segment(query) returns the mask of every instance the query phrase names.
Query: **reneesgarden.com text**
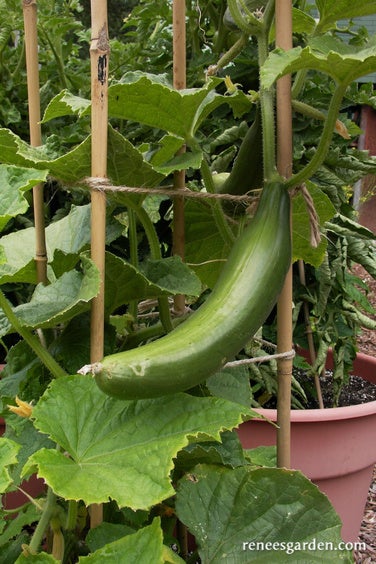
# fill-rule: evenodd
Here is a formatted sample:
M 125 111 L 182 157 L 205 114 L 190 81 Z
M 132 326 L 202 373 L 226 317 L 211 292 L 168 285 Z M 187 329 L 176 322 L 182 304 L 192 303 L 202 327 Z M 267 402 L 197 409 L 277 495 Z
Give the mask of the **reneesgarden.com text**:
M 323 541 L 317 541 L 315 538 L 310 541 L 301 541 L 303 542 L 295 541 L 288 542 L 278 541 L 271 542 L 257 541 L 249 541 L 241 543 L 243 551 L 282 551 L 289 555 L 300 551 L 332 551 L 355 550 L 364 551 L 366 547 L 364 542 L 341 542 L 335 545 L 333 542 Z

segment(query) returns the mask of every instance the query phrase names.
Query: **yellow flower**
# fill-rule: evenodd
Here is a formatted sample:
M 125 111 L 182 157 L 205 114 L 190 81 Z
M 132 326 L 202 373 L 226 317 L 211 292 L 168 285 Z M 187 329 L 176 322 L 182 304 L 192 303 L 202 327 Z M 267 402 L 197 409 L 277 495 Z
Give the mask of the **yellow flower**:
M 9 405 L 8 406 L 9 410 L 18 415 L 25 418 L 29 418 L 31 416 L 32 410 L 32 405 L 19 399 L 17 395 L 15 399 L 17 406 Z
M 238 83 L 233 83 L 229 75 L 226 75 L 224 79 L 225 84 L 227 89 L 226 94 L 227 95 L 231 95 L 236 93 L 238 89 L 237 88 L 238 86 L 242 86 Z

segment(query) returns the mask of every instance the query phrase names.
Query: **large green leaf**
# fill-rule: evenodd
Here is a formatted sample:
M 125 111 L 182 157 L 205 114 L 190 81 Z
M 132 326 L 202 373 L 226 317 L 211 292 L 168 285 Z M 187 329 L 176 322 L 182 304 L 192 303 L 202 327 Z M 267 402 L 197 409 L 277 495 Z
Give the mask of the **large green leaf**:
M 67 499 L 83 499 L 86 504 L 106 502 L 110 498 L 115 499 L 120 506 L 127 506 L 136 509 L 146 509 L 175 493 L 171 484 L 170 473 L 173 467 L 173 459 L 192 437 L 220 440 L 220 431 L 237 426 L 243 418 L 252 416 L 252 411 L 233 403 L 216 398 L 202 398 L 178 394 L 151 400 L 126 402 L 107 397 L 99 390 L 91 376 L 68 376 L 54 381 L 33 410 L 35 425 L 40 431 L 47 434 L 61 447 L 61 451 L 42 449 L 33 455 L 25 471 L 31 471 L 36 465 L 38 473 L 57 494 Z
M 36 147 L 32 147 L 22 140 L 8 129 L 0 128 L 0 153 L 2 162 L 19 166 L 41 169 L 48 169 L 51 175 L 66 182 L 74 182 L 85 177 L 90 175 L 90 160 L 91 142 L 89 137 L 70 151 L 59 157 L 55 155 L 51 156 L 44 146 Z
M 208 114 L 222 104 L 230 104 L 235 114 L 239 116 L 249 110 L 251 103 L 243 92 L 239 90 L 232 96 L 224 96 L 217 93 L 213 89 L 222 81 L 216 78 L 208 80 L 202 88 L 188 89 L 179 91 L 161 82 L 149 75 L 136 74 L 132 81 L 116 84 L 109 88 L 109 114 L 116 118 L 133 120 L 157 128 L 188 140 L 194 133 Z
M 203 283 L 209 287 L 213 287 L 228 255 L 230 247 L 225 244 L 216 224 L 210 205 L 201 202 L 191 201 L 186 204 L 186 231 L 185 235 L 186 239 L 185 260 L 197 274 Z
M 272 52 L 260 70 L 260 75 L 263 86 L 267 89 L 271 87 L 276 80 L 284 75 L 296 72 L 303 69 L 313 69 L 324 73 L 330 76 L 339 83 L 349 84 L 358 78 L 374 71 L 376 64 L 376 47 L 373 43 L 359 50 L 353 49 L 343 43 L 332 38 L 321 37 L 314 40 L 312 46 L 303 47 L 297 47 L 287 51 L 278 48 Z
M 158 260 L 148 260 L 143 269 L 139 270 L 119 257 L 106 252 L 106 275 L 105 290 L 106 294 L 105 305 L 107 312 L 113 312 L 117 307 L 128 303 L 133 300 L 140 300 L 168 294 L 173 295 L 184 294 L 197 297 L 201 291 L 201 283 L 193 271 L 176 256 Z
M 180 476 L 189 471 L 198 464 L 203 463 L 224 465 L 230 467 L 244 466 L 246 462 L 243 449 L 236 431 L 225 431 L 221 437 L 221 442 L 210 441 L 199 443 L 194 443 L 189 445 L 178 454 L 175 464 L 175 468 Z
M 78 562 L 84 564 L 88 563 L 97 564 L 123 562 L 125 556 L 127 564 L 163 564 L 170 561 L 174 564 L 184 563 L 182 559 L 176 555 L 172 555 L 167 547 L 163 546 L 163 532 L 160 525 L 160 518 L 155 518 L 151 524 L 130 535 L 127 535 L 113 542 L 107 544 L 93 553 L 87 556 L 80 557 Z
M 185 151 L 177 155 L 177 153 L 184 144 L 184 139 L 173 135 L 169 135 L 165 134 L 158 142 L 157 148 L 151 151 L 151 155 L 150 162 L 155 169 L 166 175 L 178 170 L 191 168 L 196 169 L 200 168 L 203 156 L 201 150 L 197 150 L 190 152 Z
M 90 244 L 90 205 L 74 207 L 73 205 L 71 212 L 61 220 L 51 223 L 46 229 L 47 255 L 54 269 L 53 256 L 58 249 L 67 255 L 77 255 Z M 20 282 L 36 283 L 36 269 L 34 260 L 35 252 L 35 228 L 29 228 L 11 233 L 1 238 L 0 242 L 5 258 L 5 262 L 0 262 L 0 283 L 4 283 L 9 281 Z M 122 228 L 118 222 L 109 221 L 106 234 L 108 242 L 120 235 Z M 49 270 L 49 277 L 55 278 Z
M 207 115 L 224 102 L 233 108 L 235 115 L 240 115 L 248 110 L 250 106 L 250 102 L 245 94 L 240 91 L 230 97 L 220 95 L 213 90 L 223 80 L 216 78 L 212 78 L 201 88 L 178 91 L 158 76 L 139 72 L 129 73 L 123 78 L 123 82 L 109 86 L 109 112 L 110 116 L 122 119 L 131 119 L 174 134 L 186 139 L 200 124 Z M 44 122 L 66 115 L 75 115 L 79 117 L 86 114 L 90 109 L 90 102 L 63 90 L 49 103 L 43 118 Z
M 13 490 L 22 483 L 21 472 L 25 463 L 32 454 L 43 447 L 50 448 L 54 448 L 55 444 L 51 442 L 45 434 L 42 434 L 34 427 L 29 418 L 22 418 L 12 415 L 9 417 L 14 419 L 7 425 L 6 436 L 20 447 L 17 458 L 17 463 L 12 465 L 10 472 L 13 484 L 11 489 Z M 39 489 L 42 490 L 42 485 Z
M 22 539 L 22 533 L 25 532 L 26 528 L 30 527 L 40 519 L 41 511 L 33 504 L 27 504 L 22 510 L 17 512 L 17 515 L 13 518 L 7 520 L 7 525 L 5 530 L 1 532 L 0 541 L 0 564 L 7 564 L 14 561 L 9 556 L 9 554 L 5 554 L 9 548 L 7 545 L 11 540 L 17 538 Z M 19 554 L 19 549 L 16 554 Z
M 39 374 L 43 373 L 41 362 L 25 341 L 21 340 L 12 347 L 7 354 L 6 359 L 6 364 L 1 373 L 0 386 L 0 396 L 3 398 L 13 398 L 17 395 L 20 395 L 20 388 L 25 380 L 30 379 L 37 383 Z
M 301 193 L 293 197 L 293 262 L 301 259 L 310 264 L 316 266 L 320 265 L 324 257 L 327 246 L 327 241 L 323 236 L 320 243 L 316 248 L 311 246 L 310 239 L 311 229 L 307 206 Z M 328 196 L 321 191 L 315 184 L 307 181 L 307 187 L 312 198 L 314 206 L 319 218 L 321 226 L 335 215 L 336 211 Z
M 64 323 L 76 315 L 90 308 L 90 301 L 98 294 L 100 286 L 100 274 L 94 263 L 87 257 L 83 255 L 82 259 L 83 273 L 76 270 L 65 272 L 62 276 L 52 283 L 48 285 L 38 284 L 29 303 L 22 304 L 13 309 L 22 325 L 33 328 L 40 327 L 40 328 L 53 327 L 60 323 Z
M 36 269 L 34 261 L 35 251 L 35 229 L 34 227 L 10 233 L 1 239 L 1 243 L 6 259 L 6 263 L 0 265 L 0 282 L 2 283 L 10 281 L 36 283 Z M 47 256 L 50 260 L 53 258 L 55 250 L 59 249 L 68 254 L 75 254 L 80 252 L 90 241 L 90 205 L 73 207 L 71 213 L 60 221 L 50 224 L 46 229 Z
M 17 456 L 20 446 L 16 443 L 6 438 L 2 437 L 0 439 L 0 492 L 2 493 L 6 491 L 8 487 L 12 484 L 12 479 L 9 472 L 9 467 L 17 462 Z
M 121 134 L 111 127 L 108 128 L 108 175 L 115 184 L 126 185 L 133 187 L 143 186 L 152 187 L 158 185 L 163 179 L 165 175 L 159 172 L 150 164 L 146 161 L 141 153 Z
M 45 123 L 53 119 L 70 115 L 77 115 L 79 118 L 87 113 L 91 106 L 90 100 L 74 95 L 65 89 L 53 98 L 49 103 L 43 115 L 42 123 Z
M 369 15 L 374 15 L 376 12 L 376 0 L 340 0 L 333 2 L 333 0 L 316 0 L 316 5 L 320 14 L 320 18 L 316 29 L 316 33 L 323 33 L 336 26 L 338 20 Z
M 25 197 L 25 193 L 36 185 L 45 181 L 47 177 L 47 171 L 32 169 L 28 169 L 4 164 L 0 166 L 0 184 L 1 188 L 0 209 L 0 232 L 12 217 L 26 212 L 29 206 L 29 202 Z
M 192 296 L 199 296 L 201 289 L 201 284 L 199 280 L 192 270 L 183 262 L 179 256 L 173 256 L 158 260 L 147 260 L 142 266 L 142 273 L 155 285 L 171 294 L 186 294 Z
M 6 163 L 24 167 L 32 167 L 36 169 L 48 169 L 50 175 L 66 183 L 74 184 L 91 175 L 91 136 L 89 136 L 78 145 L 61 156 L 50 155 L 45 146 L 37 147 L 31 147 L 8 129 L 0 129 L 0 148 L 1 160 Z M 159 183 L 166 175 L 157 171 L 146 161 L 138 150 L 118 132 L 109 126 L 108 135 L 109 152 L 108 157 L 108 174 L 114 183 L 132 186 L 153 186 Z
M 341 541 L 341 522 L 325 495 L 298 471 L 270 468 L 260 469 L 244 466 L 229 470 L 223 467 L 202 465 L 193 470 L 189 475 L 182 479 L 178 488 L 176 505 L 177 515 L 195 536 L 199 547 L 199 553 L 204 564 L 213 564 L 225 562 L 229 564 L 256 563 L 290 563 L 353 562 L 350 551 L 339 550 L 315 550 L 312 546 L 318 546 L 318 542 L 333 542 L 336 547 Z M 269 543 L 269 549 L 255 548 L 255 542 Z
M 249 407 L 251 402 L 250 375 L 247 367 L 243 365 L 243 366 L 225 367 L 219 372 L 209 377 L 207 381 L 207 386 L 210 392 L 217 397 L 221 397 L 230 401 L 233 401 L 245 406 Z
M 83 366 L 89 362 L 91 345 L 91 334 L 90 311 L 75 317 L 64 327 L 62 331 L 50 346 L 50 352 L 60 365 L 63 366 L 68 374 L 73 374 Z M 104 355 L 109 355 L 114 351 L 116 339 L 116 333 L 114 327 L 105 322 L 104 329 Z

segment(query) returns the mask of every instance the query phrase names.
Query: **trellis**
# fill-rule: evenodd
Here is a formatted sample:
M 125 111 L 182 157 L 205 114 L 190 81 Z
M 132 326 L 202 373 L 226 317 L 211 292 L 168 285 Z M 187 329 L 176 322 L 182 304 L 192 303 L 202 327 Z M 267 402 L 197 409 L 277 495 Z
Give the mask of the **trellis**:
M 107 169 L 108 85 L 108 73 L 110 56 L 106 0 L 91 0 L 92 33 L 90 50 L 92 111 L 91 116 L 92 141 L 91 158 L 91 255 L 100 273 L 102 281 L 98 295 L 93 299 L 91 318 L 91 363 L 102 360 L 104 345 L 104 285 L 105 265 L 106 191 L 95 186 L 96 178 L 100 187 L 106 184 Z M 278 413 L 277 456 L 278 466 L 290 467 L 290 415 L 292 360 L 292 272 L 290 268 L 278 305 L 278 341 L 277 346 L 278 368 Z M 37 31 L 36 22 L 37 0 L 23 0 L 28 81 L 30 128 L 31 145 L 41 145 Z M 280 175 L 290 177 L 292 165 L 291 84 L 289 75 L 277 81 L 277 162 Z M 185 0 L 173 0 L 173 84 L 176 89 L 184 89 L 186 85 L 186 40 L 185 23 L 186 5 Z M 183 170 L 174 174 L 173 186 L 174 192 L 173 247 L 174 253 L 184 259 L 184 220 L 185 174 Z M 35 223 L 37 236 L 36 247 L 36 258 L 39 282 L 45 282 L 47 261 L 43 217 L 43 187 L 39 184 L 34 190 Z M 276 44 L 286 50 L 292 47 L 292 0 L 276 0 L 275 16 L 276 24 Z M 91 507 L 91 526 L 97 526 L 102 520 L 102 506 Z M 185 309 L 185 297 L 180 295 L 174 298 L 174 310 L 180 315 Z

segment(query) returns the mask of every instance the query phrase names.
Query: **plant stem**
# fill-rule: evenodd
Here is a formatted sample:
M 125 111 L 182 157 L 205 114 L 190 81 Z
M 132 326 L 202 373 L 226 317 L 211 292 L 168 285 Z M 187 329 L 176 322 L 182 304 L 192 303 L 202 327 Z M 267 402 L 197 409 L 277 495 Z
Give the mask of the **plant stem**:
M 151 340 L 149 339 L 160 337 L 166 331 L 161 323 L 155 323 L 155 324 L 148 326 L 138 330 L 131 334 L 126 338 L 125 345 L 121 350 L 126 350 L 136 348 L 141 343 Z M 176 327 L 180 324 L 187 318 L 189 314 L 184 314 L 172 319 L 172 325 L 174 329 Z
M 224 49 L 227 33 L 223 21 L 224 14 L 226 9 L 226 5 L 222 5 L 219 9 L 219 14 L 218 11 L 218 7 L 212 5 L 212 2 L 208 2 L 206 6 L 209 13 L 209 16 L 212 21 L 215 21 L 215 17 L 217 17 L 217 37 L 213 45 L 213 53 L 221 53 Z
M 307 69 L 302 69 L 297 72 L 296 75 L 292 88 L 291 93 L 292 99 L 296 99 L 300 93 L 305 83 L 305 81 L 307 73 Z
M 54 57 L 59 76 L 62 89 L 68 89 L 69 87 L 67 78 L 65 72 L 64 64 L 63 60 L 61 56 L 58 52 L 54 44 L 49 35 L 48 31 L 41 25 L 41 30 L 47 42 L 50 47 Z
M 138 267 L 138 256 L 137 233 L 137 227 L 135 213 L 133 209 L 128 208 L 128 218 L 129 224 L 128 229 L 128 233 L 130 245 L 130 261 L 132 265 L 136 268 Z M 137 319 L 137 300 L 132 300 L 129 305 L 129 309 L 130 313 L 135 320 Z
M 210 70 L 209 74 L 211 75 L 217 73 L 221 69 L 222 69 L 235 59 L 241 52 L 248 43 L 249 37 L 247 33 L 242 33 L 239 39 L 223 54 L 215 65 L 213 65 L 213 70 Z
M 323 130 L 316 152 L 310 162 L 301 170 L 290 178 L 286 183 L 287 187 L 291 187 L 296 186 L 306 181 L 314 174 L 324 161 L 328 151 L 331 142 L 342 100 L 347 88 L 347 84 L 342 83 L 337 85 L 333 94 L 329 107 L 328 112 Z
M 235 240 L 235 237 L 227 222 L 221 205 L 219 201 L 213 199 L 212 208 L 214 219 L 223 240 L 226 244 L 232 246 Z M 200 168 L 201 176 L 207 191 L 212 194 L 215 194 L 215 189 L 213 177 L 208 163 L 204 157 L 203 157 Z M 187 138 L 187 145 L 189 145 L 193 151 L 200 151 L 200 146 L 192 134 L 188 140 Z
M 41 518 L 38 523 L 36 527 L 29 546 L 30 554 L 37 553 L 40 547 L 45 532 L 49 524 L 52 515 L 55 509 L 56 497 L 52 489 L 48 487 L 47 493 L 46 502 Z
M 254 32 L 262 33 L 263 29 L 263 22 L 257 19 L 254 14 L 250 12 L 244 2 L 240 1 L 241 6 L 243 9 L 243 13 L 238 4 L 238 0 L 228 0 L 228 7 L 232 17 L 235 23 L 239 29 L 249 35 L 256 33 Z
M 162 258 L 158 237 L 153 224 L 149 216 L 143 207 L 132 202 L 132 198 L 128 198 L 127 203 L 128 210 L 131 209 L 135 212 L 144 229 L 149 244 L 151 255 L 154 260 L 158 260 Z M 172 331 L 173 327 L 170 314 L 169 304 L 167 296 L 162 296 L 158 298 L 160 318 L 166 332 Z
M 309 304 L 308 304 L 307 300 L 303 300 L 303 309 L 306 328 L 306 332 L 311 362 L 312 365 L 314 365 L 316 360 L 316 353 L 312 330 L 310 320 Z M 320 379 L 316 370 L 314 373 L 314 379 L 317 396 L 320 410 L 324 408 Z M 305 268 L 303 260 L 298 260 L 299 278 L 302 286 L 306 287 L 306 283 Z
M 275 122 L 274 99 L 274 89 L 265 90 L 261 85 L 260 90 L 260 103 L 262 124 L 263 136 L 263 159 L 264 181 L 270 181 L 276 174 L 276 161 L 275 138 Z M 259 68 L 261 68 L 265 61 L 268 55 L 268 37 L 266 33 L 262 33 L 257 37 L 258 47 L 258 52 Z
M 7 317 L 13 327 L 21 336 L 51 373 L 54 378 L 58 378 L 67 375 L 63 369 L 55 360 L 51 355 L 46 348 L 44 348 L 39 339 L 27 328 L 23 326 L 13 311 L 11 306 L 2 291 L 0 289 L 0 307 Z
M 225 218 L 220 202 L 215 199 L 212 205 L 212 209 L 215 222 L 223 240 L 227 244 L 231 246 L 234 243 L 235 237 L 228 224 Z M 205 158 L 203 158 L 200 170 L 204 183 L 206 188 L 209 193 L 215 193 L 215 187 L 210 168 Z
M 66 530 L 74 530 L 76 526 L 77 522 L 78 506 L 78 502 L 75 500 L 69 500 L 68 504 L 68 508 L 66 524 Z
M 25 63 L 25 53 L 26 55 L 25 40 L 24 42 L 23 40 L 21 53 L 17 63 L 16 67 L 12 73 L 11 74 L 11 78 L 16 82 L 19 77 L 20 72 L 24 69 Z

